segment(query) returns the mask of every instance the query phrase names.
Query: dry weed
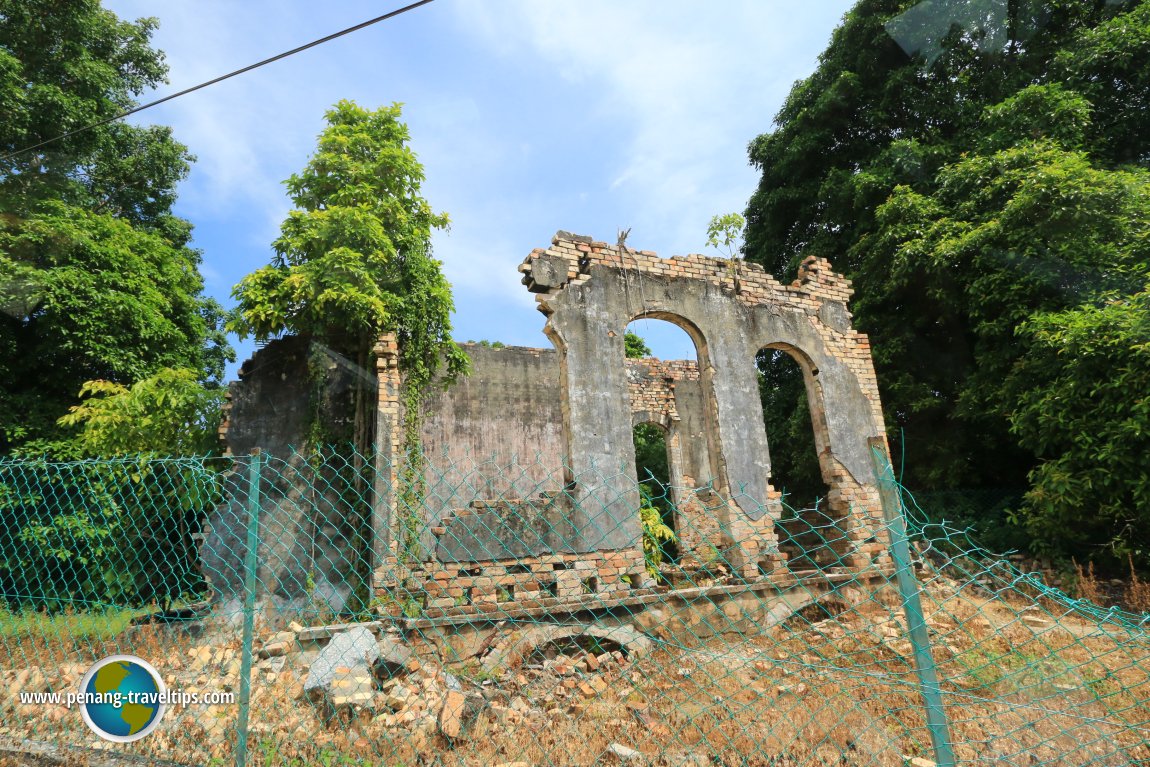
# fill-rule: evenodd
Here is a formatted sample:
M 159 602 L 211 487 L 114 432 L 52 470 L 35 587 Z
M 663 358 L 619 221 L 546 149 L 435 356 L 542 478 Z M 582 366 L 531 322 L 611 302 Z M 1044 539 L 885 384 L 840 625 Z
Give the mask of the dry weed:
M 1145 613 L 1150 612 L 1150 583 L 1141 580 L 1134 566 L 1132 556 L 1129 556 L 1130 582 L 1125 595 L 1125 600 L 1128 608 L 1134 611 Z
M 1099 605 L 1103 604 L 1104 593 L 1095 574 L 1094 562 L 1090 562 L 1085 570 L 1076 560 L 1072 559 L 1076 574 L 1074 589 L 1077 597 Z

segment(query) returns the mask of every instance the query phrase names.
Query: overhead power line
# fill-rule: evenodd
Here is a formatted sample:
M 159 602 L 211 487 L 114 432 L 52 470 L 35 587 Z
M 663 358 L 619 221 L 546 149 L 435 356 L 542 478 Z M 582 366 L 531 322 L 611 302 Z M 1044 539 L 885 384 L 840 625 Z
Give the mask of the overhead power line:
M 213 85 L 288 57 L 383 21 L 393 18 L 402 14 L 433 2 L 433 0 L 419 0 L 398 9 L 268 58 L 199 84 L 82 127 L 61 134 L 33 145 L 12 152 L 0 158 L 1 162 L 58 141 L 107 124 Z

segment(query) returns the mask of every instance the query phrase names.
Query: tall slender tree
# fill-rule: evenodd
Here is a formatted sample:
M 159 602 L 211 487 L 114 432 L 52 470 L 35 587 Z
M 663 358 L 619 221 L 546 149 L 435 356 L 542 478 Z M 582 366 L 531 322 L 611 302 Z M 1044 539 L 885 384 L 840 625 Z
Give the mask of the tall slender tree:
M 431 251 L 431 232 L 448 226 L 448 215 L 435 212 L 419 192 L 425 171 L 408 144 L 410 137 L 398 104 L 369 111 L 349 101 L 340 101 L 326 114 L 327 126 L 319 137 L 317 150 L 301 173 L 291 176 L 286 183 L 294 208 L 282 224 L 272 263 L 246 276 L 233 290 L 239 304 L 231 326 L 236 332 L 263 340 L 285 332 L 313 337 L 350 358 L 361 371 L 370 371 L 372 348 L 382 332 L 395 332 L 398 338 L 410 424 L 418 416 L 418 399 L 444 366 L 449 377 L 466 369 L 467 358 L 450 336 L 451 289 Z M 360 375 L 354 410 L 354 441 L 364 452 L 371 446 L 372 402 Z

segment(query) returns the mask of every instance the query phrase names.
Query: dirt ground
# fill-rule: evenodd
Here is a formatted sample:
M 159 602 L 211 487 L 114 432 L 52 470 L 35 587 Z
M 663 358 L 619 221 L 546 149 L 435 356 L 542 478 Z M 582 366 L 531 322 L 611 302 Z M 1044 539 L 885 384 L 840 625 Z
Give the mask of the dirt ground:
M 877 598 L 843 609 L 810 608 L 780 625 L 754 635 L 722 634 L 700 642 L 689 636 L 658 637 L 653 652 L 635 658 L 612 646 L 543 646 L 514 668 L 484 671 L 478 663 L 449 666 L 429 651 L 417 653 L 418 662 L 376 685 L 359 703 L 334 710 L 303 695 L 303 682 L 316 651 L 259 660 L 253 675 L 249 765 L 560 765 L 627 764 L 663 767 L 818 765 L 900 767 L 913 757 L 933 758 L 912 653 L 900 616 Z M 1093 621 L 1061 602 L 977 597 L 965 585 L 935 577 L 923 596 L 955 754 L 960 763 L 1123 767 L 1150 763 L 1150 642 L 1143 633 Z M 74 688 L 90 662 L 109 654 L 127 652 L 146 658 L 165 674 L 168 687 L 190 691 L 239 690 L 240 651 L 235 633 L 209 633 L 196 641 L 155 630 L 137 631 L 130 642 L 49 642 L 29 637 L 0 644 L 0 678 L 7 690 Z M 157 732 L 127 747 L 99 743 L 73 709 L 17 705 L 14 692 L 0 703 L 0 742 L 32 741 L 100 748 L 88 757 L 16 756 L 0 751 L 0 766 L 62 764 L 77 767 L 124 755 L 173 759 L 186 764 L 232 764 L 235 746 L 236 704 L 170 709 Z M 445 694 L 458 688 L 478 702 L 464 733 L 448 738 L 442 724 Z

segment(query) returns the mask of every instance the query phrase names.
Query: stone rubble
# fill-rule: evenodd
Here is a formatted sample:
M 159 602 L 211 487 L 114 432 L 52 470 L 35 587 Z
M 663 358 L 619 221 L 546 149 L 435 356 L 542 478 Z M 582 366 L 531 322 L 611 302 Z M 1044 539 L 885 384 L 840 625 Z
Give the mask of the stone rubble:
M 353 732 L 371 742 L 424 743 L 428 749 L 544 731 L 583 717 L 627 722 L 660 743 L 673 744 L 676 735 L 659 708 L 658 691 L 639 692 L 636 686 L 645 683 L 642 644 L 617 629 L 604 629 L 598 644 L 592 632 L 537 626 L 527 629 L 509 628 L 487 647 L 493 659 L 498 652 L 505 663 L 486 665 L 487 655 L 449 666 L 442 664 L 440 651 L 382 625 L 335 628 L 320 640 L 306 638 L 316 631 L 297 625 L 289 631 L 272 632 L 256 643 L 252 670 L 253 734 L 270 741 L 286 739 L 323 746 Z M 902 622 L 886 609 L 872 615 L 846 614 L 812 621 L 797 615 L 780 628 L 779 643 L 754 655 L 726 658 L 722 663 L 748 695 L 777 700 L 780 706 L 792 706 L 834 672 L 824 650 L 845 638 L 858 648 L 886 658 L 898 653 L 908 665 L 910 649 Z M 238 690 L 242 651 L 234 635 L 216 642 L 151 653 L 135 648 L 160 669 L 169 688 L 201 693 Z M 226 752 L 235 729 L 236 705 L 197 706 L 174 712 L 180 730 L 205 751 L 205 761 Z M 88 736 L 75 710 L 12 704 L 1 708 L 0 737 L 34 721 L 39 737 L 67 739 Z M 44 692 L 74 689 L 89 667 L 84 662 L 0 670 L 0 686 L 19 691 Z M 654 682 L 657 690 L 698 682 L 711 676 L 698 655 L 675 655 L 665 677 Z M 978 613 L 963 620 L 926 616 L 933 634 L 946 638 L 990 623 Z M 662 753 L 658 762 L 645 753 L 631 758 L 628 751 L 610 750 L 611 760 L 640 764 L 695 765 L 694 754 Z M 633 751 L 649 742 L 620 731 L 615 746 Z M 702 711 L 727 704 L 719 698 L 699 702 Z M 1017 623 L 1028 625 L 1040 617 L 1023 610 Z M 956 653 L 958 648 L 936 641 L 934 649 Z M 1075 688 L 1059 684 L 1056 689 L 1068 694 Z

